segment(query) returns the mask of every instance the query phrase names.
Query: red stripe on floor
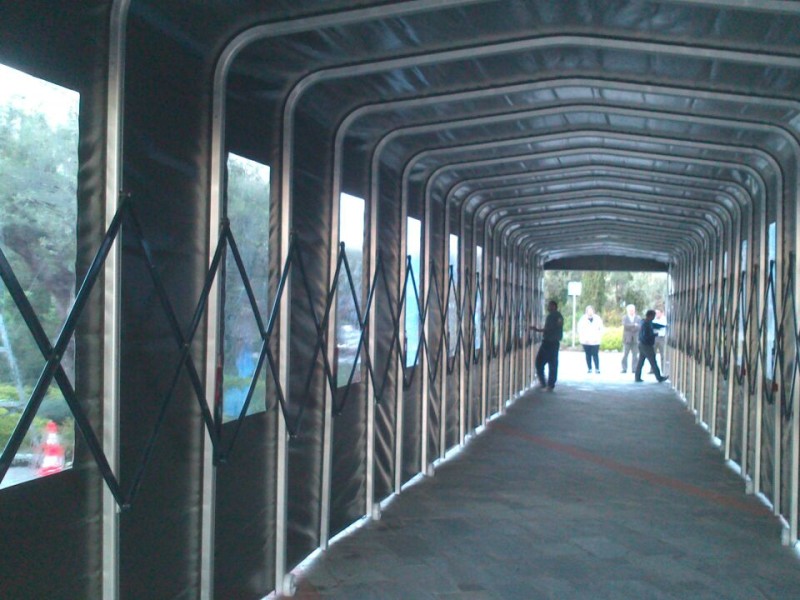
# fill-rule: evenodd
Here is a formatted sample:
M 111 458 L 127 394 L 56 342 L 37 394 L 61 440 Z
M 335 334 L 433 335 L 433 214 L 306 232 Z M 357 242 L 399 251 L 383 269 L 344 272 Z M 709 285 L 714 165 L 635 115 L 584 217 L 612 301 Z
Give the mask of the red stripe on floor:
M 491 422 L 488 427 L 499 430 L 537 445 L 572 457 L 581 460 L 595 464 L 624 475 L 701 498 L 705 500 L 753 514 L 768 516 L 769 514 L 765 507 L 742 501 L 686 483 L 682 481 L 655 473 L 644 469 L 623 464 L 578 448 L 543 437 L 526 433 L 502 423 Z

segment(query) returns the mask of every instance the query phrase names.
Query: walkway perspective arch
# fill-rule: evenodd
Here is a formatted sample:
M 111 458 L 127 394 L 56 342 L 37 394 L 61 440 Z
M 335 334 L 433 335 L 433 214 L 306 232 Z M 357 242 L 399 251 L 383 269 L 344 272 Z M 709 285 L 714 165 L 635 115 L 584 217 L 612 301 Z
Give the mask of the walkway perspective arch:
M 530 327 L 544 320 L 543 273 L 548 269 L 657 270 L 668 274 L 670 386 L 737 476 L 742 491 L 766 504 L 778 526 L 775 553 L 797 546 L 800 486 L 798 278 L 798 169 L 800 157 L 800 7 L 791 1 L 707 0 L 476 0 L 201 2 L 170 0 L 29 1 L 4 6 L 0 27 L 0 318 L 0 517 L 4 530 L 0 563 L 0 597 L 129 598 L 162 597 L 257 598 L 294 591 L 293 568 L 364 517 L 379 524 L 384 506 L 420 475 L 436 478 L 447 454 L 478 443 L 475 433 L 530 399 L 538 339 Z M 47 431 L 64 452 L 63 467 L 48 475 L 38 468 Z

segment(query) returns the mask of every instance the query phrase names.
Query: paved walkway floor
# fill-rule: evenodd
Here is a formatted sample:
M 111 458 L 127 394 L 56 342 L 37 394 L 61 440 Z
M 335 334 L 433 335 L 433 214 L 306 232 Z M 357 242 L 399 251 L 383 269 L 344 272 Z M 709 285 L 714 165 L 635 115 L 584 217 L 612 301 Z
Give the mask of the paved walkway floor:
M 457 455 L 437 467 L 435 474 L 409 486 L 387 507 L 380 521 L 372 521 L 336 542 L 302 571 L 298 584 L 297 598 L 438 600 L 561 599 L 800 599 L 800 559 L 794 551 L 780 545 L 780 523 L 758 499 L 744 494 L 744 482 L 723 463 L 722 457 L 668 384 L 656 384 L 650 375 L 642 385 L 619 373 L 619 358 L 602 357 L 611 366 L 600 375 L 587 375 L 584 368 L 566 369 L 555 392 L 534 391 L 517 400 L 502 417 L 496 418 Z M 564 367 L 577 364 L 578 356 L 563 356 Z

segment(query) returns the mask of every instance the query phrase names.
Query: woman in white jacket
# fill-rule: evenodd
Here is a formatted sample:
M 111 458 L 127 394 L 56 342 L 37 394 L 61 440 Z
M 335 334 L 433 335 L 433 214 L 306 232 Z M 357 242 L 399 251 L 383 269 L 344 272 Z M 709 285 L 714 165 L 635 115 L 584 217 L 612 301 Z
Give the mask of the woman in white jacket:
M 592 362 L 594 362 L 595 372 L 599 374 L 599 349 L 604 328 L 602 319 L 599 315 L 595 314 L 592 306 L 586 306 L 585 313 L 579 320 L 577 327 L 580 342 L 584 349 L 588 373 L 592 373 Z

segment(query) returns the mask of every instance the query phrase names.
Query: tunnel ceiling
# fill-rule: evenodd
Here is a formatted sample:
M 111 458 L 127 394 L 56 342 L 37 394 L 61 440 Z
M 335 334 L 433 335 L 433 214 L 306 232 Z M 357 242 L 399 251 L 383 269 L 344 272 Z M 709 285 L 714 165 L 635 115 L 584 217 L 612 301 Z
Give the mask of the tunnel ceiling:
M 342 140 L 345 183 L 371 181 L 369 166 L 375 161 L 395 174 L 407 194 L 409 215 L 422 210 L 411 198 L 425 193 L 463 213 L 481 232 L 486 227 L 511 242 L 535 250 L 549 264 L 591 266 L 590 256 L 607 268 L 666 264 L 715 236 L 725 236 L 731 222 L 749 222 L 754 211 L 781 210 L 789 190 L 795 189 L 800 81 L 800 5 L 792 2 L 704 1 L 441 1 L 326 3 L 303 2 L 269 3 L 256 2 L 220 3 L 163 2 L 133 5 L 133 14 L 175 31 L 181 43 L 214 54 L 236 39 L 243 40 L 227 79 L 231 140 L 247 136 L 236 131 L 236 122 L 261 121 L 260 134 L 287 143 L 271 123 L 292 123 L 292 136 Z M 297 154 L 302 144 L 290 138 Z

